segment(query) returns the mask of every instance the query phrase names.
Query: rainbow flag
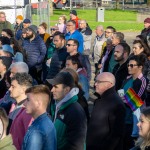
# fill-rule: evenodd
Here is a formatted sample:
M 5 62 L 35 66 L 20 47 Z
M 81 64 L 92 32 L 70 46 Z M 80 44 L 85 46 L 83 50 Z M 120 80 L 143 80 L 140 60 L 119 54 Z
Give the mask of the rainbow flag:
M 141 99 L 135 92 L 132 88 L 129 88 L 124 96 L 125 99 L 127 103 L 130 107 L 132 110 L 133 111 L 134 111 L 138 108 L 144 104 L 144 103 Z

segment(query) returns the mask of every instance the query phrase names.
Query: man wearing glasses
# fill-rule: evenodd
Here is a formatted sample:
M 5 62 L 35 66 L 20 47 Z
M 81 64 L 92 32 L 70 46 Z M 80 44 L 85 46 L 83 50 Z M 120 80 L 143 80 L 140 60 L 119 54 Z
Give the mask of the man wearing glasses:
M 111 39 L 113 35 L 114 32 L 115 34 L 116 30 L 114 27 L 110 26 L 108 26 L 106 29 L 105 33 L 105 37 L 108 39 L 109 37 Z
M 78 52 L 83 53 L 84 50 L 83 45 L 83 37 L 81 33 L 77 30 L 76 29 L 76 24 L 74 20 L 69 20 L 67 23 L 67 31 L 68 31 L 65 36 L 66 41 L 67 40 L 71 39 L 75 39 L 79 42 L 78 51 Z
M 99 69 L 98 67 L 98 63 L 101 57 L 103 50 L 103 44 L 104 44 L 106 40 L 103 26 L 102 25 L 98 25 L 100 26 L 97 26 L 95 31 L 96 35 L 95 40 L 94 38 L 93 50 L 93 54 L 92 52 L 93 59 L 95 66 L 95 74 L 97 74 Z
M 86 21 L 87 20 L 80 20 L 79 25 L 79 29 L 78 29 L 81 34 L 82 34 L 84 42 L 83 45 L 84 43 L 84 54 L 88 56 L 89 58 L 91 46 L 92 35 L 92 31 Z
M 121 99 L 116 92 L 114 87 L 115 85 L 115 79 L 114 75 L 108 72 L 103 72 L 96 77 L 95 85 L 96 91 L 101 97 L 101 98 L 96 100 L 95 103 L 91 116 L 87 132 L 87 150 L 92 150 L 90 149 L 99 150 L 123 150 L 122 145 L 123 147 L 123 140 L 124 128 L 125 122 L 124 124 L 125 116 L 125 107 Z
M 10 22 L 6 20 L 6 16 L 4 11 L 3 13 L 1 10 L 0 15 L 0 34 L 2 31 L 2 29 L 12 29 L 12 26 Z
M 87 73 L 88 80 L 90 81 L 91 77 L 91 65 L 89 60 L 87 56 L 86 58 L 86 56 L 81 54 L 82 53 L 78 53 L 77 49 L 78 49 L 79 44 L 77 40 L 73 39 L 69 39 L 67 42 L 66 46 L 67 50 L 67 52 L 68 52 L 70 56 L 77 56 L 77 57 L 80 61 L 81 65 L 86 69 Z

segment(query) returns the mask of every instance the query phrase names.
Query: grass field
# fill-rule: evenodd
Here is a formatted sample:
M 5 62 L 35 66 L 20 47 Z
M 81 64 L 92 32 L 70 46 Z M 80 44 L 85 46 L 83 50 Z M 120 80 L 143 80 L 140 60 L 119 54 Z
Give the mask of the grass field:
M 78 16 L 79 18 L 87 20 L 87 21 L 89 25 L 93 30 L 99 25 L 103 25 L 105 27 L 110 26 L 110 25 L 115 27 L 118 31 L 138 31 L 142 30 L 143 27 L 143 23 L 140 23 L 136 22 L 137 12 L 133 11 L 114 10 L 105 10 L 105 22 L 97 22 L 96 19 L 96 10 L 83 10 L 79 9 L 77 10 Z M 50 17 L 50 25 L 52 26 L 56 24 L 58 19 L 60 15 L 66 15 L 68 20 L 69 18 L 69 14 L 70 10 L 54 10 L 54 15 Z

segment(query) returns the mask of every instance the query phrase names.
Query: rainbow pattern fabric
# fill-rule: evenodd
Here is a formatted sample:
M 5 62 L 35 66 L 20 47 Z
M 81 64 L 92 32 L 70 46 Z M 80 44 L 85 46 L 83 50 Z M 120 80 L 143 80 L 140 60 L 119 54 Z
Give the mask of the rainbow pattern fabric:
M 132 110 L 133 111 L 134 111 L 138 108 L 142 106 L 144 103 L 141 99 L 135 92 L 132 88 L 129 88 L 124 96 L 125 99 L 127 103 L 130 107 Z

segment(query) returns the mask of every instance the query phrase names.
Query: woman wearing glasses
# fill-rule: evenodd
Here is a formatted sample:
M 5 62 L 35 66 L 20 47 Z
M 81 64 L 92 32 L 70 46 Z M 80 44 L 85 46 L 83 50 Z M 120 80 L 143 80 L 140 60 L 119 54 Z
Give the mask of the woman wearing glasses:
M 126 93 L 129 88 L 132 88 L 139 97 L 144 101 L 146 97 L 146 87 L 148 82 L 146 78 L 142 75 L 144 74 L 142 73 L 146 58 L 144 54 L 139 54 L 141 55 L 135 55 L 131 57 L 130 57 L 128 65 L 128 72 L 130 75 L 126 80 L 123 85 L 124 93 Z M 126 150 L 127 150 L 133 147 L 134 146 L 134 142 L 133 140 L 138 137 L 138 130 L 136 125 L 138 120 L 138 118 L 136 118 L 137 121 L 135 123 L 134 113 L 129 106 L 125 102 L 126 108 L 126 117 L 125 121 L 126 125 L 126 133 L 124 142 L 124 146 Z
M 148 47 L 143 41 L 144 40 L 135 40 L 133 43 L 133 54 L 136 55 L 145 54 L 146 56 L 146 60 L 144 66 L 143 73 L 144 77 L 145 75 L 149 80 L 150 81 L 150 51 Z M 149 85 L 147 88 L 148 93 L 146 94 L 148 95 L 145 101 L 146 101 L 146 105 L 149 106 L 150 106 L 150 87 Z M 150 82 L 149 83 L 150 86 Z

